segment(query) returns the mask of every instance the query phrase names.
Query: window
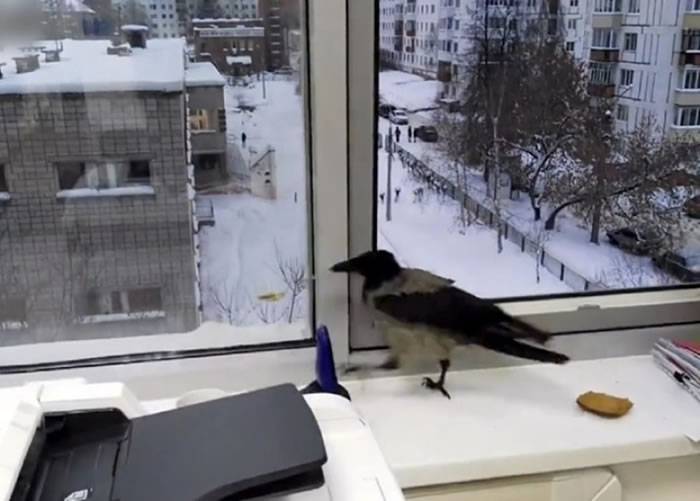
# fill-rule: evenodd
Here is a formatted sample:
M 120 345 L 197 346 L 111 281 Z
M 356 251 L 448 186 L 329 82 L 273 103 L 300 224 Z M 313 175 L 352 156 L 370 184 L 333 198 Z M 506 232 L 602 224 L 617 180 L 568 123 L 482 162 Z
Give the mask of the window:
M 10 295 L 7 290 L 0 292 L 0 331 L 23 329 L 27 327 L 26 322 L 27 318 L 26 313 L 26 299 Z
M 689 90 L 700 90 L 700 68 L 687 68 L 684 73 L 683 82 L 682 88 Z
M 579 3 L 579 0 L 571 0 L 569 1 L 570 7 L 578 7 Z
M 262 61 L 264 40 L 258 27 L 246 38 L 196 37 L 190 48 L 177 31 L 180 6 L 224 11 L 228 2 L 133 2 L 134 9 L 118 9 L 118 25 L 150 23 L 152 40 L 125 58 L 106 51 L 110 32 L 94 39 L 83 35 L 84 22 L 61 25 L 61 61 L 40 65 L 32 73 L 18 74 L 11 58 L 24 48 L 58 36 L 37 17 L 17 39 L 9 39 L 5 24 L 10 9 L 0 1 L 1 60 L 9 59 L 0 81 L 0 194 L 11 187 L 12 200 L 0 204 L 0 330 L 3 322 L 3 294 L 26 298 L 26 336 L 0 336 L 0 371 L 12 361 L 3 352 L 10 344 L 29 353 L 36 343 L 54 346 L 41 350 L 48 364 L 104 356 L 100 349 L 123 344 L 117 353 L 139 357 L 154 351 L 237 349 L 246 344 L 308 343 L 313 333 L 315 297 L 326 278 L 314 279 L 312 250 L 335 243 L 310 240 L 313 228 L 328 215 L 312 208 L 309 187 L 318 180 L 311 173 L 341 135 L 322 113 L 331 106 L 320 89 L 340 88 L 328 51 L 337 41 L 323 34 L 306 41 L 306 0 L 284 0 L 284 16 L 271 14 L 267 1 L 264 23 L 275 22 L 281 34 L 274 59 Z M 250 50 L 237 56 L 236 74 L 223 75 L 211 61 L 225 61 L 232 38 Z M 89 316 L 128 315 L 129 325 L 125 329 Z M 210 321 L 225 335 L 218 340 L 194 332 Z M 318 7 L 326 22 L 338 27 L 325 4 Z M 271 71 L 265 81 L 255 77 L 265 63 Z M 253 13 L 257 2 L 237 3 Z M 117 41 L 137 45 L 136 35 Z M 312 86 L 307 77 L 320 69 Z M 157 319 L 142 314 L 158 311 Z M 346 223 L 334 221 L 334 229 Z M 139 342 L 146 335 L 152 342 Z
M 640 0 L 627 0 L 629 1 L 628 6 L 628 12 L 632 14 L 639 13 L 640 11 Z
M 617 48 L 617 32 L 611 29 L 595 28 L 593 29 L 592 48 L 600 48 L 613 49 Z
M 700 127 L 700 107 L 677 107 L 677 125 L 684 127 Z
M 616 116 L 617 120 L 627 122 L 629 118 L 629 108 L 627 105 L 619 104 L 617 106 L 617 111 Z
M 632 86 L 634 81 L 634 71 L 627 69 L 621 69 L 620 76 L 620 85 L 624 87 Z
M 354 211 L 364 224 L 374 223 L 372 239 L 361 240 L 363 249 L 373 246 L 393 252 L 405 266 L 423 268 L 456 281 L 458 286 L 474 294 L 501 300 L 505 307 L 513 302 L 526 313 L 534 296 L 543 310 L 562 293 L 583 302 L 580 294 L 596 298 L 646 287 L 663 288 L 680 283 L 651 260 L 657 250 L 678 245 L 673 238 L 651 241 L 651 232 L 667 233 L 664 224 L 651 224 L 640 213 L 648 210 L 660 217 L 663 210 L 656 202 L 645 203 L 635 196 L 610 195 L 617 207 L 601 208 L 602 198 L 592 207 L 576 198 L 575 192 L 590 192 L 591 179 L 622 186 L 623 182 L 606 180 L 608 172 L 621 170 L 626 179 L 641 179 L 640 168 L 627 156 L 631 134 L 644 132 L 642 113 L 628 99 L 617 107 L 614 100 L 643 79 L 612 50 L 642 50 L 637 33 L 625 34 L 622 28 L 598 28 L 610 22 L 595 16 L 586 46 L 596 49 L 582 61 L 563 51 L 541 52 L 527 48 L 541 40 L 543 23 L 536 20 L 539 30 L 518 29 L 517 43 L 506 43 L 509 57 L 481 47 L 497 47 L 502 34 L 475 24 L 487 22 L 490 28 L 508 27 L 511 17 L 498 16 L 496 7 L 490 16 L 461 16 L 461 38 L 440 31 L 440 54 L 433 73 L 402 71 L 390 65 L 378 65 L 379 99 L 407 109 L 408 121 L 376 116 L 376 125 L 385 145 L 390 136 L 396 151 L 389 155 L 385 146 L 377 150 L 370 184 L 353 185 L 355 190 L 371 189 L 372 199 L 362 197 L 362 208 Z M 570 115 L 573 134 L 590 134 L 587 150 L 591 154 L 604 142 L 611 169 L 591 168 L 590 158 L 572 144 L 559 150 L 564 157 L 554 161 L 543 174 L 536 166 L 545 131 L 542 125 L 561 124 L 573 96 L 576 100 L 577 115 Z M 571 33 L 585 29 L 574 15 L 565 15 L 557 29 L 567 31 L 561 45 L 570 53 L 584 49 Z M 512 125 L 511 110 L 516 109 L 525 114 L 533 112 L 531 130 L 524 140 L 504 125 Z M 608 14 L 627 12 L 629 0 L 592 0 L 590 10 Z M 615 231 L 632 226 L 645 243 L 618 242 Z M 357 330 L 358 347 L 381 346 L 379 338 Z M 648 107 L 647 114 L 668 128 L 664 107 Z M 461 55 L 467 51 L 476 57 L 455 59 L 441 50 L 457 44 Z M 532 95 L 544 92 L 548 98 L 528 112 Z M 673 52 L 658 56 L 665 66 L 677 67 Z M 678 124 L 693 123 L 692 111 L 679 112 Z M 591 210 L 604 212 L 599 224 L 591 220 Z M 676 214 L 671 225 L 679 228 L 685 224 L 683 217 Z M 504 5 L 500 0 L 488 0 L 474 5 Z M 408 137 L 408 126 L 418 127 L 418 137 Z M 528 144 L 537 154 L 523 154 L 524 143 Z M 493 134 L 505 136 L 495 149 Z M 525 27 L 533 15 L 518 16 Z M 430 83 L 438 100 L 424 90 Z M 680 162 L 671 162 L 676 172 L 683 170 Z M 364 169 L 358 164 L 350 164 L 351 180 L 354 169 Z M 554 178 L 564 183 L 554 190 Z M 421 110 L 439 107 L 429 115 Z M 351 80 L 351 88 L 364 85 Z M 582 62 L 589 72 L 581 75 Z M 494 123 L 494 113 L 504 114 Z M 373 331 L 364 323 L 362 330 Z M 355 100 L 351 106 L 363 106 Z
M 0 164 L 0 193 L 10 192 L 9 191 L 7 180 L 6 167 L 4 164 Z
M 688 4 L 687 10 L 693 12 L 695 12 L 700 11 L 700 0 L 688 0 Z
M 161 288 L 151 288 L 120 290 L 91 290 L 83 295 L 79 295 L 76 299 L 76 308 L 78 315 L 78 321 L 123 320 L 145 318 L 156 318 L 164 316 L 161 294 Z

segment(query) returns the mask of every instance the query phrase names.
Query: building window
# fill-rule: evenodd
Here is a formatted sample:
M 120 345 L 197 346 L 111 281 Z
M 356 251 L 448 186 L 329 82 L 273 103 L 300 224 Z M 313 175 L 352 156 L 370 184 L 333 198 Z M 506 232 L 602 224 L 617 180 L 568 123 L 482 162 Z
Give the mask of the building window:
M 124 161 L 116 160 L 102 160 L 100 161 L 78 162 L 62 162 L 56 164 L 59 187 L 61 191 L 77 190 L 85 188 L 95 190 L 102 190 L 122 187 L 151 185 L 150 163 L 145 160 Z
M 577 19 L 569 19 L 567 22 L 567 28 L 570 30 L 575 31 L 577 27 Z
M 570 0 L 570 7 L 578 7 L 579 3 L 579 0 Z
M 59 190 L 69 190 L 86 187 L 85 178 L 85 174 L 86 170 L 84 162 L 62 162 L 55 164 L 58 174 Z
M 624 51 L 636 51 L 637 49 L 638 37 L 638 33 L 626 33 L 624 36 Z
M 614 49 L 618 48 L 617 41 L 617 33 L 615 30 L 604 28 L 593 28 L 592 46 L 593 48 Z
M 695 12 L 700 11 L 700 0 L 688 0 L 688 11 Z
M 618 121 L 622 121 L 627 122 L 629 118 L 629 108 L 627 105 L 619 104 L 618 103 L 617 108 L 616 117 Z
M 138 288 L 126 290 L 104 290 L 94 289 L 76 297 L 76 310 L 81 321 L 86 322 L 106 320 L 124 320 L 164 316 L 161 289 L 153 287 L 151 288 Z
M 620 85 L 623 87 L 628 87 L 633 85 L 634 79 L 634 71 L 627 69 L 621 69 L 620 76 Z
M 622 0 L 595 0 L 594 8 L 594 12 L 599 13 L 618 13 L 622 11 Z
M 566 44 L 566 50 L 573 53 L 575 50 L 575 42 L 573 41 L 567 41 Z
M 614 82 L 613 78 L 614 72 L 614 65 L 607 63 L 593 62 L 589 64 L 590 78 L 592 83 L 600 85 L 612 85 Z
M 631 13 L 639 13 L 640 11 L 640 0 L 629 0 L 628 7 L 628 12 Z
M 27 307 L 25 299 L 7 294 L 7 291 L 2 291 L 2 295 L 0 295 L 0 331 L 5 330 L 15 330 L 27 327 Z
M 700 68 L 687 68 L 684 73 L 683 82 L 682 88 L 690 90 L 700 90 Z
M 678 107 L 677 112 L 677 125 L 685 127 L 700 127 L 700 107 Z
M 9 188 L 8 186 L 6 174 L 6 167 L 4 164 L 0 164 L 0 193 L 4 193 L 9 192 Z

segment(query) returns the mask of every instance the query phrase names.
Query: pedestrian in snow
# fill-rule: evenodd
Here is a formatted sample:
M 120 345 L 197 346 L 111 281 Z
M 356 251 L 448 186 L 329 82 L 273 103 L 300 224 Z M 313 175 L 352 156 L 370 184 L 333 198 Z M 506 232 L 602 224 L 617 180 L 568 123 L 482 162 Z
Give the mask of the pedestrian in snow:
M 395 132 L 396 143 L 398 143 L 400 142 L 400 138 L 401 132 L 399 127 L 397 126 L 396 125 Z
M 411 126 L 409 124 L 408 129 L 408 141 L 409 143 L 412 142 L 413 136 L 413 130 Z
M 382 204 L 384 203 L 385 199 L 385 193 L 381 192 L 383 193 L 380 193 L 380 200 Z
M 422 187 L 415 189 L 413 193 L 414 195 L 414 203 L 418 202 L 418 203 L 422 202 L 424 193 L 424 189 Z
M 398 203 L 401 191 L 401 188 L 399 187 L 398 186 L 395 190 L 395 203 Z
M 245 148 L 247 137 L 246 133 L 244 132 L 242 132 L 241 135 L 241 142 L 243 147 Z

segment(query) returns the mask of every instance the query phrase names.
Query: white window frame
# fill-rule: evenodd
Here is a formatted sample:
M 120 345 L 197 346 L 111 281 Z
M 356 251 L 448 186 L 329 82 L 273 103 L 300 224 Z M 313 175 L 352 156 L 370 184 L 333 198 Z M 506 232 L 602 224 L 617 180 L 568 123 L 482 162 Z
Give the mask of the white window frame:
M 640 12 L 640 1 L 642 0 L 628 0 L 628 8 L 627 10 L 628 14 L 639 14 Z
M 686 92 L 700 92 L 700 67 L 686 67 L 684 71 L 681 76 L 681 83 L 678 89 Z M 687 86 L 689 81 L 694 82 L 694 86 Z
M 581 336 L 563 336 L 562 341 L 578 338 L 578 342 L 567 351 L 575 357 L 580 353 L 600 350 L 599 343 L 609 335 L 599 331 L 624 330 L 614 333 L 613 339 L 625 339 L 624 346 L 618 345 L 621 354 L 639 353 L 643 337 L 632 335 L 629 329 L 674 324 L 700 322 L 700 288 L 688 286 L 669 290 L 633 290 L 610 293 L 576 294 L 550 298 L 518 299 L 500 304 L 508 312 L 557 333 L 588 333 Z M 349 0 L 349 65 L 352 69 L 348 81 L 350 105 L 349 120 L 349 199 L 350 221 L 349 236 L 350 254 L 355 255 L 375 247 L 375 215 L 374 178 L 376 125 L 375 105 L 377 78 L 375 74 L 375 47 L 371 40 L 373 36 L 374 17 L 373 0 Z M 350 342 L 353 349 L 382 348 L 384 343 L 379 333 L 375 331 L 361 299 L 361 280 L 351 276 L 349 280 L 350 296 Z M 475 353 L 466 363 L 480 359 Z M 353 355 L 353 360 L 364 356 L 359 352 Z M 610 84 L 614 84 L 614 73 L 610 73 Z M 645 344 L 643 352 L 649 352 Z
M 639 37 L 637 33 L 625 33 L 623 37 L 623 46 L 625 51 L 636 52 L 638 45 L 638 39 Z M 632 49 L 630 46 L 632 39 L 634 41 Z
M 616 30 L 611 28 L 594 28 L 593 30 L 591 48 L 596 49 L 617 49 L 619 46 L 618 34 Z
M 700 0 L 688 0 L 687 3 L 687 12 L 700 12 Z
M 308 10 L 302 18 L 308 21 L 309 80 L 304 79 L 307 120 L 306 135 L 314 137 L 305 161 L 310 162 L 309 197 L 309 250 L 314 301 L 310 308 L 311 326 L 326 325 L 330 331 L 336 363 L 345 364 L 349 355 L 349 327 L 347 278 L 329 271 L 332 264 L 348 257 L 348 185 L 347 150 L 348 144 L 347 121 L 347 68 L 346 63 L 347 35 L 346 0 L 307 0 Z M 108 364 L 99 370 L 99 378 L 112 373 L 110 367 L 123 376 L 120 358 L 143 354 L 176 352 L 156 364 L 145 361 L 139 365 L 157 371 L 166 371 L 177 365 L 179 373 L 186 367 L 198 367 L 193 361 L 202 355 L 188 355 L 193 350 L 214 350 L 217 356 L 208 360 L 225 360 L 232 365 L 236 363 L 237 351 L 248 351 L 247 346 L 237 346 L 230 336 L 214 335 L 210 339 L 222 339 L 204 347 L 196 338 L 200 331 L 183 335 L 173 334 L 18 345 L 0 349 L 0 387 L 4 384 L 3 374 L 16 372 L 21 380 L 26 380 L 32 371 L 71 367 L 71 374 L 81 373 L 80 365 Z M 310 341 L 297 343 L 291 351 L 295 360 L 303 361 L 307 370 L 315 352 Z M 260 338 L 268 340 L 275 347 L 274 331 L 287 327 L 275 325 L 266 338 L 264 325 L 260 327 Z M 36 377 L 46 379 L 60 376 L 60 372 L 38 372 Z M 270 347 L 255 345 L 269 358 Z
M 632 87 L 634 84 L 634 77 L 635 71 L 627 68 L 622 68 L 620 71 L 620 87 L 624 88 L 628 87 Z
M 700 106 L 679 106 L 676 110 L 676 127 L 683 128 L 690 128 L 695 129 L 700 128 Z M 681 123 L 686 119 L 691 123 Z

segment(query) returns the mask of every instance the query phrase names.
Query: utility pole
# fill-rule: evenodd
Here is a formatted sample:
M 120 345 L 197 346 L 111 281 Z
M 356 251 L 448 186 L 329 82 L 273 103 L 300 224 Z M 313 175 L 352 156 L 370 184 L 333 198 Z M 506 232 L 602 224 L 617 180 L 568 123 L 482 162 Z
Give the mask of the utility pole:
M 391 221 L 392 187 L 392 183 L 391 179 L 392 169 L 393 145 L 392 135 L 390 126 L 386 141 L 387 159 L 388 170 L 387 171 L 387 178 L 386 201 L 386 221 L 389 222 Z

